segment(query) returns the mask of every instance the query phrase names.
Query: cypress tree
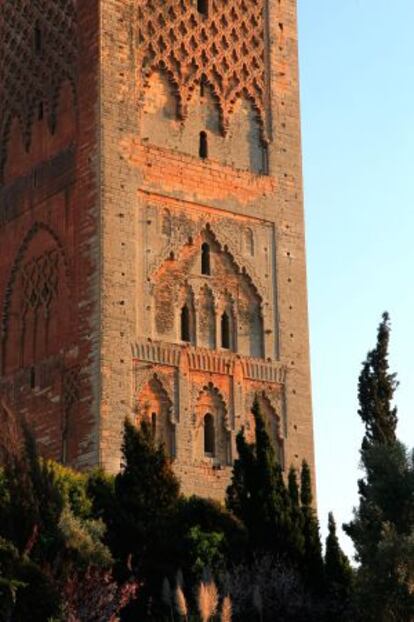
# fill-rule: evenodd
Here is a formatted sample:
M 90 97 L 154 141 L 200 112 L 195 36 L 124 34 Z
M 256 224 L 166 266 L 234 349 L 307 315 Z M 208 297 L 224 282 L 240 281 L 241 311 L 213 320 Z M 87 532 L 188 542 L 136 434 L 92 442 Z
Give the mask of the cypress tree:
M 234 462 L 231 485 L 228 487 L 226 497 L 226 505 L 234 514 L 238 518 L 243 521 L 249 532 L 254 529 L 257 507 L 256 498 L 255 475 L 256 470 L 254 444 L 247 444 L 243 430 L 241 430 L 236 437 L 236 444 L 238 453 L 238 457 Z
M 115 504 L 114 521 L 110 528 L 113 532 L 108 534 L 108 540 L 114 548 L 113 553 L 117 558 L 117 578 L 122 581 L 128 578 L 132 569 L 136 578 L 143 583 L 138 595 L 138 600 L 129 606 L 122 615 L 125 621 L 140 619 L 159 619 L 162 613 L 155 608 L 160 607 L 158 598 L 163 579 L 171 570 L 171 550 L 174 545 L 174 526 L 178 509 L 179 493 L 179 484 L 162 447 L 157 445 L 150 426 L 144 422 L 139 429 L 126 419 L 122 448 L 123 461 L 121 471 L 115 478 L 114 489 L 114 500 Z
M 393 444 L 396 440 L 397 408 L 392 406 L 392 400 L 398 384 L 395 374 L 389 372 L 388 351 L 390 332 L 390 324 L 389 315 L 385 312 L 382 317 L 378 330 L 376 347 L 369 352 L 363 365 L 358 384 L 359 414 L 365 426 L 365 436 L 363 442 L 363 449 L 375 443 Z
M 311 587 L 317 590 L 323 590 L 324 574 L 322 551 L 318 520 L 312 504 L 313 500 L 310 468 L 306 461 L 303 461 L 301 472 L 301 488 L 300 493 L 301 509 L 303 517 L 304 550 L 303 565 L 303 572 L 306 583 Z
M 348 559 L 341 549 L 336 532 L 336 525 L 333 514 L 329 512 L 328 519 L 328 535 L 326 539 L 325 560 L 325 575 L 328 594 L 345 609 L 347 605 L 349 606 L 350 597 L 352 592 L 353 572 Z
M 288 480 L 288 489 L 291 507 L 291 532 L 292 558 L 300 565 L 302 561 L 304 553 L 304 517 L 300 505 L 300 494 L 296 469 L 292 466 L 289 471 Z
M 238 435 L 237 442 L 239 456 L 234 465 L 232 482 L 227 492 L 227 505 L 245 525 L 248 531 L 252 550 L 260 552 L 271 552 L 277 555 L 290 559 L 292 548 L 291 527 L 292 529 L 290 499 L 283 478 L 281 466 L 276 462 L 275 455 L 260 412 L 258 401 L 255 400 L 252 412 L 255 418 L 256 430 L 256 442 L 253 446 L 246 443 L 243 432 Z
M 412 541 L 414 509 L 414 469 L 413 460 L 403 445 L 396 440 L 397 410 L 392 404 L 394 393 L 398 385 L 395 374 L 389 373 L 388 350 L 390 331 L 389 315 L 384 313 L 378 331 L 376 348 L 369 352 L 360 374 L 358 388 L 359 408 L 358 412 L 366 428 L 361 451 L 362 466 L 365 472 L 363 479 L 359 480 L 359 507 L 354 510 L 354 519 L 343 527 L 354 543 L 359 564 L 356 583 L 359 609 L 363 612 L 364 620 L 383 622 L 393 619 L 408 622 L 414 619 L 414 594 L 412 588 L 414 584 L 414 546 Z
M 162 447 L 156 445 L 150 426 L 144 422 L 139 430 L 128 420 L 126 420 L 122 448 L 123 462 L 121 471 L 115 479 L 115 498 L 118 508 L 118 542 L 119 550 L 126 556 L 132 553 L 141 557 L 150 549 L 152 544 L 162 537 L 169 519 L 174 512 L 179 498 L 179 484 L 166 457 Z

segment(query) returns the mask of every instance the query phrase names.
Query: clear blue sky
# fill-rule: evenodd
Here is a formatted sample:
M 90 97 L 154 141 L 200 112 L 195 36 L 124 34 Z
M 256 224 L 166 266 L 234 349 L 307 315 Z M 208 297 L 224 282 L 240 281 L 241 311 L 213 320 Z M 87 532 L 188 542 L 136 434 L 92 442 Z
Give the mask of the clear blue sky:
M 399 437 L 412 448 L 414 443 L 414 298 L 414 0 L 298 0 L 304 171 L 314 411 L 316 442 L 318 499 L 321 523 L 326 523 L 327 511 L 333 510 L 339 524 L 351 517 L 352 506 L 356 504 L 359 450 L 363 430 L 357 415 L 357 377 L 368 349 L 375 345 L 377 327 L 383 310 L 390 311 L 392 321 L 391 364 L 401 383 L 396 396 L 399 413 Z M 348 553 L 353 550 L 346 536 L 342 535 L 341 540 Z

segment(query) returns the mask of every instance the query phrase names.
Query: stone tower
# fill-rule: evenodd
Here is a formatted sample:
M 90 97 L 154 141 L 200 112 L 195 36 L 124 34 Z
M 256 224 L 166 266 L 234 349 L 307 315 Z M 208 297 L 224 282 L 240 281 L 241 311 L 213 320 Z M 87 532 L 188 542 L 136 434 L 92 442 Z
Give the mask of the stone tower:
M 296 0 L 0 0 L 0 211 L 1 397 L 4 413 L 29 417 L 44 452 L 79 468 L 100 464 L 112 471 L 119 469 L 121 432 L 125 416 L 148 421 L 172 458 L 184 491 L 222 498 L 236 453 L 235 436 L 243 425 L 249 438 L 255 433 L 251 407 L 256 395 L 280 461 L 287 467 L 305 458 L 314 465 L 309 363 L 297 54 Z

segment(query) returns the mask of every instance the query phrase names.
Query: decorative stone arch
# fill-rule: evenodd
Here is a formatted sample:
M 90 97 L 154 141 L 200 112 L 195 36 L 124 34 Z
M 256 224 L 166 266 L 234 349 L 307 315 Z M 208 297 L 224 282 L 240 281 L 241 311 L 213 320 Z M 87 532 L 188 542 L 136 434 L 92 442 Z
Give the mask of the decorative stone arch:
M 173 404 L 163 384 L 156 373 L 153 373 L 149 379 L 143 384 L 136 398 L 135 419 L 137 426 L 145 421 L 151 426 L 155 439 L 159 444 L 163 444 L 170 458 L 175 457 L 176 450 L 175 429 L 175 422 L 173 416 Z
M 27 233 L 18 250 L 5 291 L 3 306 L 1 335 L 2 339 L 2 355 L 1 368 L 4 374 L 8 369 L 7 358 L 7 342 L 13 329 L 9 326 L 13 320 L 15 336 L 20 332 L 20 351 L 13 360 L 13 368 L 24 366 L 25 358 L 25 334 L 26 318 L 29 313 L 32 317 L 31 326 L 28 333 L 35 344 L 32 357 L 34 363 L 37 336 L 40 324 L 45 332 L 44 338 L 48 341 L 48 335 L 51 329 L 50 324 L 51 310 L 58 300 L 65 299 L 59 308 L 59 321 L 57 326 L 57 316 L 53 320 L 53 331 L 56 337 L 64 340 L 70 324 L 70 300 L 71 282 L 69 266 L 64 249 L 59 237 L 49 225 L 41 222 L 36 222 Z M 46 250 L 42 245 L 38 253 L 31 258 L 26 265 L 24 263 L 37 236 L 43 233 L 51 241 Z M 48 354 L 47 347 L 42 352 L 43 356 Z M 15 296 L 19 296 L 19 301 L 15 300 Z M 40 318 L 42 310 L 44 318 Z
M 265 287 L 259 275 L 255 273 L 253 265 L 246 265 L 246 258 L 236 251 L 233 247 L 230 239 L 215 230 L 209 222 L 200 224 L 198 228 L 190 233 L 193 240 L 192 246 L 197 246 L 201 249 L 202 244 L 206 242 L 211 245 L 215 245 L 219 251 L 225 253 L 231 264 L 235 274 L 242 274 L 247 283 L 258 298 L 262 302 L 266 297 Z M 188 239 L 184 239 L 178 237 L 165 246 L 151 267 L 151 274 L 148 276 L 153 284 L 157 281 L 161 270 L 165 267 L 165 264 L 173 258 L 179 263 L 187 251 L 189 246 Z
M 153 81 L 158 78 L 160 81 L 165 83 L 165 85 L 169 90 L 169 94 L 174 97 L 176 104 L 176 113 L 174 117 L 183 119 L 183 104 L 178 83 L 172 71 L 168 69 L 162 61 L 160 61 L 147 72 L 143 81 L 142 80 L 143 88 L 140 94 L 139 104 L 145 109 L 146 100 Z M 142 74 L 137 75 L 138 81 L 141 82 Z
M 246 91 L 242 91 L 239 97 L 232 108 L 228 121 L 228 136 L 231 150 L 235 155 L 234 165 L 237 168 L 250 170 L 253 174 L 263 174 L 267 173 L 267 147 L 268 141 L 263 129 L 258 111 L 254 101 Z
M 212 291 L 216 305 L 216 343 L 229 350 L 239 352 L 244 355 L 259 358 L 264 357 L 265 307 L 261 294 L 244 266 L 240 268 L 226 245 L 222 246 L 207 223 L 196 236 L 181 244 L 177 252 L 171 250 L 170 255 L 156 270 L 150 279 L 151 293 L 154 298 L 154 324 L 157 335 L 161 338 L 167 338 L 174 341 L 191 343 L 195 345 L 199 342 L 196 330 L 198 306 L 193 304 L 200 296 L 199 291 L 206 283 Z M 231 305 L 231 313 L 225 308 L 219 311 L 219 294 L 227 287 L 234 287 L 238 297 Z M 209 243 L 211 253 L 210 262 L 211 272 L 203 275 L 202 264 L 202 246 Z M 226 343 L 219 339 L 222 329 L 221 322 L 228 325 L 228 331 L 232 334 Z M 192 324 L 189 330 L 183 331 L 182 325 Z M 185 316 L 181 324 L 184 305 L 188 308 L 184 310 Z M 209 339 L 210 346 L 215 340 Z M 191 277 L 191 286 L 187 281 Z M 170 248 L 176 248 L 174 244 Z
M 205 385 L 198 395 L 194 410 L 194 418 L 195 436 L 193 445 L 196 460 L 200 461 L 212 459 L 215 464 L 228 465 L 232 463 L 231 432 L 231 428 L 228 413 L 227 405 L 219 389 L 211 383 Z M 213 444 L 214 448 L 214 452 L 205 452 L 207 441 L 206 435 L 213 435 L 214 439 Z M 207 443 L 211 446 L 211 442 Z
M 74 77 L 68 73 L 63 73 L 59 78 L 54 85 L 49 98 L 47 101 L 49 109 L 48 116 L 48 123 L 51 134 L 55 133 L 58 123 L 58 111 L 63 90 L 66 84 L 69 85 L 72 98 L 72 108 L 76 113 L 78 110 L 78 94 Z
M 217 300 L 218 336 L 218 345 L 222 348 L 232 351 L 237 351 L 238 345 L 237 332 L 237 304 L 230 292 L 225 290 L 217 296 Z
M 197 323 L 195 298 L 193 288 L 186 281 L 178 290 L 177 298 L 179 314 L 178 315 L 178 340 L 195 345 L 197 337 Z
M 253 101 L 263 126 L 263 134 L 267 135 L 267 119 L 265 102 L 267 79 L 267 72 L 264 53 L 266 34 L 266 27 L 262 4 L 252 0 L 230 5 L 226 0 L 215 1 L 213 10 L 200 14 L 195 3 L 183 3 L 179 6 L 170 0 L 156 5 L 150 0 L 138 0 L 135 20 L 138 26 L 140 44 L 137 59 L 137 84 L 144 84 L 147 76 L 161 65 L 172 75 L 179 89 L 183 117 L 186 111 L 185 104 L 190 100 L 194 90 L 206 75 L 213 86 L 219 101 L 223 123 L 222 132 L 226 132 L 230 111 L 239 97 L 246 92 Z M 219 33 L 212 45 L 210 36 L 199 36 L 200 31 Z M 175 34 L 174 38 L 169 37 L 172 30 Z M 218 57 L 222 58 L 220 63 L 215 62 Z
M 153 367 L 146 367 L 138 372 L 136 371 L 134 391 L 135 401 L 135 412 L 138 406 L 137 398 L 145 385 L 153 379 L 158 380 L 166 397 L 171 404 L 171 409 L 169 413 L 171 419 L 171 423 L 175 425 L 178 423 L 178 414 L 175 409 L 174 388 L 171 379 L 162 369 L 157 369 L 155 372 Z

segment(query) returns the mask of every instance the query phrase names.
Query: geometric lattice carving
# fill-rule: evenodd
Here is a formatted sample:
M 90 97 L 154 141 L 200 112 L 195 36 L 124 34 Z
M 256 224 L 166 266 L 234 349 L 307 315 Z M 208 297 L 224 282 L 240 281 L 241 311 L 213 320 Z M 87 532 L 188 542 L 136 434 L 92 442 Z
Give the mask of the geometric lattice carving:
M 66 370 L 63 377 L 63 403 L 65 412 L 67 412 L 79 401 L 80 395 L 80 367 L 76 367 L 71 369 Z
M 40 308 L 44 308 L 45 312 L 47 313 L 54 298 L 56 298 L 58 293 L 59 263 L 60 253 L 56 248 L 36 258 L 33 259 L 23 266 L 21 270 L 22 290 L 23 303 L 22 310 L 23 316 L 30 310 L 36 311 Z
M 15 116 L 19 119 L 26 147 L 30 145 L 31 126 L 35 111 L 41 101 L 46 105 L 50 129 L 54 129 L 57 103 L 61 83 L 65 80 L 70 81 L 75 92 L 75 84 L 77 49 L 77 33 L 75 0 L 2 0 L 0 7 L 0 170 L 4 163 L 7 135 L 11 121 Z
M 165 71 L 178 92 L 181 116 L 186 117 L 187 104 L 195 88 L 203 82 L 211 86 L 219 105 L 223 133 L 227 130 L 230 114 L 238 98 L 244 96 L 251 101 L 258 114 L 261 123 L 263 140 L 267 140 L 265 109 L 266 82 L 264 4 L 263 0 L 211 0 L 207 17 L 199 13 L 195 3 L 188 0 L 138 0 L 138 48 L 144 83 L 156 69 Z

